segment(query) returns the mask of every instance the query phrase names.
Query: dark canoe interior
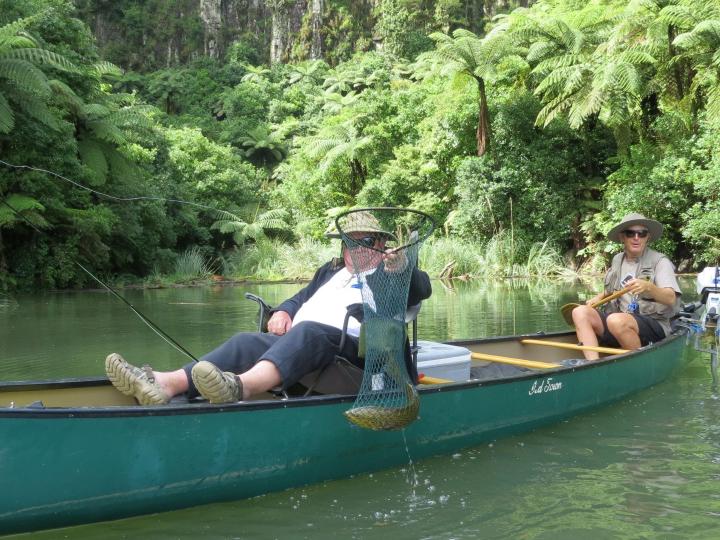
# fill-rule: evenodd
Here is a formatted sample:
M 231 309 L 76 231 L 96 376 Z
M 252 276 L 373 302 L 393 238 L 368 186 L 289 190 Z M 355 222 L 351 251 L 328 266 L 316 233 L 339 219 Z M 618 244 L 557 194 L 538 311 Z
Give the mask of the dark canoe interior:
M 88 378 L 47 381 L 25 381 L 0 383 L 0 408 L 44 409 L 51 408 L 92 408 L 137 406 L 135 400 L 116 391 L 105 378 Z M 465 347 L 475 352 L 513 358 L 557 364 L 565 360 L 583 357 L 580 351 L 520 343 L 523 338 L 539 339 L 572 344 L 577 342 L 574 332 L 540 334 L 482 339 L 454 341 L 449 344 Z M 346 366 L 335 365 L 320 375 L 312 373 L 285 394 L 278 392 L 261 394 L 254 400 L 282 400 L 300 396 L 337 394 L 346 395 L 356 393 L 363 372 L 355 368 L 349 372 Z M 483 381 L 526 376 L 537 370 L 495 362 L 472 359 L 469 380 Z M 180 398 L 172 402 L 179 405 L 187 405 L 188 400 Z M 463 384 L 468 381 L 457 381 L 453 383 L 439 383 L 445 386 Z M 199 399 L 191 402 L 205 403 Z M 308 392 L 308 386 L 313 390 Z

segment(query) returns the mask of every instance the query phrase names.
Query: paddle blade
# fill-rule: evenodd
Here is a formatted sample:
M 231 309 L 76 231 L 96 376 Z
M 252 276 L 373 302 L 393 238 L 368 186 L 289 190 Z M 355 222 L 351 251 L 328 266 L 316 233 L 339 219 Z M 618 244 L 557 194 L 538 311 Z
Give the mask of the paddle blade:
M 563 318 L 567 324 L 574 327 L 574 322 L 572 318 L 572 311 L 581 304 L 575 303 L 570 303 L 562 306 L 561 309 L 561 313 Z

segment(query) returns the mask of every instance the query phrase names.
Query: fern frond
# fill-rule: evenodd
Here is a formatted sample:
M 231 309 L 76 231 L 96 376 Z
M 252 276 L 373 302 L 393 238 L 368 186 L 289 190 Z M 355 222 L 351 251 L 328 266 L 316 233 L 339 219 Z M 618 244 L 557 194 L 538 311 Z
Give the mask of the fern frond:
M 689 32 L 678 35 L 673 42 L 676 45 L 685 49 L 696 47 L 704 47 L 717 48 L 720 44 L 720 20 L 704 20 L 699 23 Z
M 104 141 L 115 144 L 124 144 L 127 140 L 121 129 L 103 119 L 100 120 L 90 121 L 87 124 L 95 137 Z
M 110 114 L 110 110 L 105 106 L 101 104 L 97 103 L 87 103 L 83 108 L 83 114 L 87 119 L 95 120 L 103 118 Z
M 36 40 L 29 35 L 23 33 L 15 35 L 9 36 L 5 38 L 0 38 L 0 55 L 8 49 L 25 48 L 29 48 L 36 47 L 38 44 Z
M 709 118 L 716 121 L 720 120 L 720 81 L 716 81 L 716 84 L 708 90 L 706 109 L 708 117 Z
M 106 61 L 101 61 L 93 64 L 92 69 L 99 77 L 107 76 L 121 77 L 124 71 L 113 63 Z
M 72 113 L 76 115 L 80 114 L 84 105 L 83 101 L 68 85 L 61 81 L 56 79 L 48 81 L 48 83 L 55 96 L 59 98 L 62 103 L 71 110 Z
M 548 125 L 557 117 L 570 107 L 572 103 L 570 98 L 562 97 L 562 96 L 552 100 L 539 111 L 535 124 L 538 126 L 545 127 Z
M 30 93 L 26 93 L 22 95 L 21 106 L 23 111 L 48 127 L 58 130 L 59 124 L 57 116 L 48 108 L 44 98 L 39 98 L 34 94 Z
M 46 96 L 50 94 L 50 88 L 45 74 L 33 64 L 23 60 L 17 59 L 5 59 L 0 62 L 0 79 L 5 79 L 11 82 L 20 89 L 28 92 L 32 92 L 41 95 Z
M 20 33 L 21 33 L 38 18 L 38 15 L 18 19 L 1 27 L 0 28 L 0 44 Z
M 103 185 L 107 177 L 108 169 L 108 164 L 102 146 L 95 141 L 90 139 L 82 139 L 78 141 L 78 151 L 82 162 L 92 170 L 97 181 L 93 185 Z
M 586 62 L 586 55 L 582 54 L 579 55 L 575 54 L 564 54 L 554 57 L 548 58 L 537 64 L 533 71 L 538 73 L 543 72 L 557 70 L 561 68 L 565 68 Z
M 0 133 L 8 133 L 13 129 L 14 125 L 14 114 L 7 100 L 4 95 L 0 92 Z
M 0 60 L 11 59 L 17 59 L 22 60 L 36 64 L 45 64 L 54 67 L 63 71 L 77 71 L 74 65 L 64 57 L 56 53 L 38 48 L 16 48 L 0 53 Z
M 108 148 L 104 150 L 105 157 L 109 166 L 109 170 L 112 174 L 113 177 L 119 180 L 135 180 L 138 176 L 138 170 L 135 164 L 127 159 L 119 150 Z
M 0 227 L 6 227 L 17 221 L 21 221 L 14 212 L 23 213 L 32 213 L 32 221 L 34 225 L 43 228 L 49 224 L 42 215 L 33 211 L 37 210 L 42 212 L 46 208 L 37 200 L 29 196 L 17 193 L 12 193 L 5 198 L 5 202 L 12 208 L 12 210 L 5 205 L 0 206 Z
M 557 49 L 557 45 L 555 43 L 546 41 L 539 41 L 531 44 L 528 50 L 527 56 L 526 58 L 528 62 L 532 63 L 540 61 L 554 53 Z
M 551 71 L 546 77 L 544 77 L 536 87 L 534 91 L 535 95 L 543 95 L 554 89 L 558 89 L 564 86 L 566 79 L 573 77 L 574 72 L 579 71 L 576 66 L 571 66 Z
M 671 5 L 665 7 L 660 11 L 659 18 L 664 23 L 673 25 L 680 28 L 690 28 L 699 22 L 688 7 L 678 5 Z
M 111 113 L 104 118 L 105 121 L 116 126 L 150 128 L 153 124 L 152 120 L 145 115 L 139 108 L 133 107 L 131 108 L 124 108 Z

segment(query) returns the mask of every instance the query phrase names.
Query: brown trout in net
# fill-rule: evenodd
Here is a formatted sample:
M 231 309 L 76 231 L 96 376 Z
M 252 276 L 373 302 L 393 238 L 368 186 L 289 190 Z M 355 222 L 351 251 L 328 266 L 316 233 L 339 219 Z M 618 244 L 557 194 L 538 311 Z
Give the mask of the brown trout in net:
M 407 403 L 399 407 L 392 407 L 369 405 L 357 407 L 348 410 L 344 414 L 349 421 L 365 429 L 378 430 L 393 430 L 402 429 L 417 419 L 419 411 L 420 402 L 418 393 L 412 384 L 406 383 L 405 392 L 407 399 Z

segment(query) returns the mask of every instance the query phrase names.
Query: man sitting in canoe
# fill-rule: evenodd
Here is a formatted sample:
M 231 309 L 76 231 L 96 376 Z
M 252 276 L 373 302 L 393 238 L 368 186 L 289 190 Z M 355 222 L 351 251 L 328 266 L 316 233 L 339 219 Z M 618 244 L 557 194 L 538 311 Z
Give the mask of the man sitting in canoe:
M 611 229 L 607 236 L 609 240 L 622 243 L 625 249 L 614 257 L 605 279 L 604 291 L 572 311 L 572 317 L 580 343 L 587 346 L 601 345 L 632 350 L 660 340 L 670 334 L 670 319 L 679 312 L 681 292 L 675 276 L 673 264 L 666 256 L 649 248 L 648 243 L 662 237 L 663 225 L 636 212 L 625 216 L 620 223 Z M 590 305 L 600 301 L 606 296 L 627 287 L 630 291 L 606 305 L 605 313 L 600 313 Z M 595 360 L 600 355 L 593 351 L 583 351 L 587 360 Z
M 228 403 L 243 400 L 277 386 L 290 387 L 305 375 L 330 364 L 338 353 L 362 368 L 362 360 L 358 358 L 359 321 L 351 316 L 348 323 L 348 335 L 342 351 L 338 350 L 341 341 L 343 322 L 349 305 L 363 303 L 356 273 L 391 272 L 404 270 L 407 260 L 404 255 L 385 248 L 385 241 L 393 235 L 383 230 L 376 218 L 368 212 L 359 212 L 360 219 L 344 231 L 360 245 L 374 248 L 366 259 L 372 266 L 368 268 L 354 268 L 348 247 L 343 245 L 341 258 L 336 258 L 319 268 L 307 286 L 274 309 L 268 323 L 268 333 L 238 333 L 199 361 L 172 372 L 155 372 L 148 366 L 141 368 L 129 364 L 117 353 L 110 354 L 104 363 L 108 378 L 120 392 L 136 398 L 142 405 L 158 405 L 168 403 L 173 396 L 184 393 L 190 398 L 200 395 L 212 403 Z M 414 306 L 431 295 L 430 279 L 426 273 L 414 268 L 411 279 L 407 306 Z M 339 238 L 340 234 L 333 230 L 326 236 Z

